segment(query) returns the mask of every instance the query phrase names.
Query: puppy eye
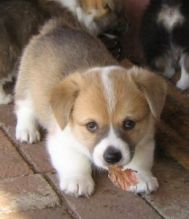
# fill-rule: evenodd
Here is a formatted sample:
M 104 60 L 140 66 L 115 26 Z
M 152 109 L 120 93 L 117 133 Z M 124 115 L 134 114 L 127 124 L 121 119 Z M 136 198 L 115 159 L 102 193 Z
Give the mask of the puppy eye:
M 86 126 L 87 130 L 93 133 L 95 133 L 97 131 L 98 127 L 97 123 L 93 121 L 94 122 L 90 122 L 86 124 Z
M 134 128 L 136 124 L 133 120 L 127 119 L 123 121 L 123 129 L 125 130 L 129 130 Z

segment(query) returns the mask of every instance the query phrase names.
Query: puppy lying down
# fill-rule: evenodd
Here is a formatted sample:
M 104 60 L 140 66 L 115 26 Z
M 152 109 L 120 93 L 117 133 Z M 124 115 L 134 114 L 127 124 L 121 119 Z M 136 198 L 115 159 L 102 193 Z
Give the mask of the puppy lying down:
M 158 187 L 158 181 L 152 174 L 151 169 L 153 164 L 154 146 L 154 136 L 155 122 L 160 116 L 163 107 L 166 94 L 166 84 L 160 77 L 140 68 L 135 67 L 128 69 L 121 67 L 111 56 L 99 40 L 75 26 L 67 25 L 62 20 L 50 20 L 42 29 L 38 36 L 33 37 L 23 54 L 19 68 L 19 73 L 15 93 L 15 110 L 17 118 L 16 133 L 16 138 L 22 142 L 32 143 L 40 140 L 38 125 L 43 126 L 47 131 L 47 147 L 52 163 L 58 174 L 61 191 L 77 196 L 83 195 L 87 196 L 93 193 L 95 184 L 91 175 L 91 163 L 98 167 L 107 170 L 109 166 L 116 165 L 136 171 L 138 184 L 127 189 L 135 193 L 155 191 Z

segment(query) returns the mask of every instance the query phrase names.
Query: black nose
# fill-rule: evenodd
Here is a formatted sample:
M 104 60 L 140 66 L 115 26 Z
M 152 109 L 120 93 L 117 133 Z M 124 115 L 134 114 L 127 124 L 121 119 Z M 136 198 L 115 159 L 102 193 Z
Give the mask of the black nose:
M 122 155 L 120 151 L 120 150 L 117 149 L 111 146 L 109 146 L 106 150 L 103 155 L 105 161 L 110 164 L 114 164 L 120 161 L 122 157 Z

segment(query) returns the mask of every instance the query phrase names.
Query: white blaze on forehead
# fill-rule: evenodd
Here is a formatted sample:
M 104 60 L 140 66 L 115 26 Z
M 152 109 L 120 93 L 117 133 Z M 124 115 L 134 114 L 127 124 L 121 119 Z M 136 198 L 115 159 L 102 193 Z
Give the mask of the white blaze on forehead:
M 180 11 L 179 7 L 174 7 L 164 6 L 161 10 L 158 16 L 158 22 L 162 23 L 167 29 L 169 31 L 171 31 L 175 25 L 180 24 L 182 24 L 184 22 L 184 18 Z
M 111 67 L 106 67 L 102 68 L 102 72 L 101 75 L 102 81 L 104 88 L 104 95 L 107 101 L 109 111 L 112 112 L 114 110 L 116 102 L 115 92 L 112 78 L 110 77 L 111 73 L 117 69 L 118 69 L 122 68 L 118 66 L 109 66 Z

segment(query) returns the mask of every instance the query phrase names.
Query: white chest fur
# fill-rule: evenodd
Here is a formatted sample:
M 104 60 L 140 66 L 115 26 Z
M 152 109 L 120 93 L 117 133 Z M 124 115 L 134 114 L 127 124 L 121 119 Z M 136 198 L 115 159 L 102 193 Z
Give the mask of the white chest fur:
M 165 28 L 169 31 L 171 31 L 174 27 L 176 25 L 182 24 L 184 21 L 184 16 L 182 15 L 178 6 L 176 7 L 163 6 L 158 15 L 158 22 L 163 24 Z

